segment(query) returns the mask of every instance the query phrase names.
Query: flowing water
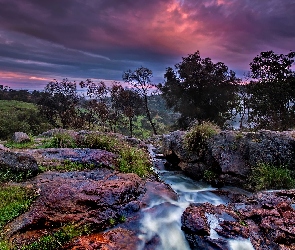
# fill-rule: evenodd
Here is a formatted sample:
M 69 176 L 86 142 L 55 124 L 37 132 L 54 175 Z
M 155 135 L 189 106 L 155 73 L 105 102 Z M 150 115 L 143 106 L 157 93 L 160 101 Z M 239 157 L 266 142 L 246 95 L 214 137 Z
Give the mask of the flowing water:
M 181 172 L 175 171 L 166 171 L 164 167 L 164 161 L 160 159 L 157 159 L 152 146 L 149 149 L 151 155 L 154 160 L 154 170 L 165 183 L 169 184 L 172 189 L 178 194 L 178 200 L 176 201 L 163 196 L 155 197 L 149 207 L 145 208 L 143 217 L 141 220 L 141 232 L 139 236 L 142 243 L 139 249 L 170 250 L 183 250 L 190 249 L 189 245 L 181 229 L 181 215 L 190 203 L 201 203 L 208 202 L 215 205 L 224 204 L 228 201 L 211 192 L 216 189 L 204 183 L 194 181 L 188 177 L 184 176 Z M 254 249 L 249 240 L 230 240 L 228 243 L 228 249 L 235 250 L 250 250 Z M 218 236 L 214 229 L 214 228 L 218 227 L 218 221 L 214 216 L 212 216 L 207 218 L 210 223 L 211 233 L 210 238 L 218 238 Z M 149 248 L 149 242 L 153 242 L 153 248 Z

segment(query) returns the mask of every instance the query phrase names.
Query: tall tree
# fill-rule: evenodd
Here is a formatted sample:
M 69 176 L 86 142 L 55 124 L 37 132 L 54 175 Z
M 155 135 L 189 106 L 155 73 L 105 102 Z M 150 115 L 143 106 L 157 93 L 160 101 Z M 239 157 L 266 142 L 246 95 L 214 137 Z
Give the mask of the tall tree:
M 210 58 L 201 59 L 199 51 L 189 55 L 187 57 L 183 57 L 181 62 L 175 65 L 175 71 L 172 67 L 167 68 L 165 75 L 165 81 L 164 85 L 159 85 L 160 90 L 161 90 L 168 107 L 181 114 L 179 121 L 179 125 L 185 129 L 191 121 L 196 120 L 199 122 L 206 121 L 214 122 L 222 127 L 227 120 L 231 119 L 232 115 L 231 110 L 236 106 L 237 96 L 236 90 L 239 79 L 237 79 L 233 71 L 229 71 L 227 66 L 221 62 L 213 63 Z
M 149 122 L 153 130 L 153 132 L 156 136 L 157 133 L 155 125 L 153 122 L 151 114 L 148 103 L 148 95 L 151 94 L 150 91 L 154 86 L 151 82 L 152 72 L 149 68 L 141 67 L 133 71 L 129 70 L 123 73 L 123 80 L 128 83 L 132 85 L 140 96 L 142 97 L 146 115 Z
M 133 135 L 133 120 L 136 115 L 139 115 L 143 113 L 143 108 L 142 110 L 143 102 L 143 101 L 141 97 L 138 93 L 131 89 L 125 89 L 120 85 L 114 85 L 113 87 L 112 100 L 112 105 L 114 109 L 119 110 L 128 118 L 129 122 L 129 128 L 131 138 Z
M 283 54 L 276 54 L 272 51 L 267 51 L 265 52 L 261 52 L 260 55 L 256 56 L 250 64 L 251 72 L 251 76 L 253 79 L 248 86 L 248 90 L 250 94 L 249 105 L 249 122 L 257 129 L 268 129 L 285 130 L 294 126 L 295 120 L 295 109 L 294 105 L 295 99 L 295 72 L 291 70 L 294 62 L 295 53 L 291 52 L 285 55 Z
M 102 81 L 101 81 L 97 83 L 91 80 L 92 79 L 87 79 L 86 81 L 82 81 L 80 82 L 80 86 L 81 88 L 85 88 L 87 89 L 86 94 L 88 98 L 88 99 L 85 103 L 86 111 L 87 109 L 86 120 L 87 118 L 89 128 L 95 123 L 105 126 L 106 122 L 107 122 L 109 113 L 109 109 L 107 105 L 107 97 L 108 91 L 106 86 L 104 82 Z
M 66 128 L 70 127 L 73 121 L 76 116 L 76 107 L 79 101 L 79 97 L 77 93 L 77 87 L 75 82 L 72 82 L 67 79 L 63 79 L 63 80 L 59 82 L 56 80 L 50 82 L 46 85 L 44 93 L 38 102 L 41 111 L 50 122 L 55 126 L 59 126 L 59 122 L 63 126 L 61 127 Z

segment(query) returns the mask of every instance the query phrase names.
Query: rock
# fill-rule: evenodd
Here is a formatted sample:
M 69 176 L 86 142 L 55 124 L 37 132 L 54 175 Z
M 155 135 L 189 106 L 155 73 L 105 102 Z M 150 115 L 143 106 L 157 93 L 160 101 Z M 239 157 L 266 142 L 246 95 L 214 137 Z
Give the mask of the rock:
M 9 151 L 9 149 L 2 144 L 0 144 L 0 151 Z
M 51 148 L 47 149 L 33 149 L 17 150 L 20 152 L 28 154 L 33 156 L 37 161 L 39 165 L 46 166 L 57 166 L 66 160 L 83 164 L 92 164 L 97 167 L 113 167 L 116 165 L 117 155 L 108 151 L 99 149 L 79 148 Z
M 123 229 L 119 227 L 104 233 L 100 233 L 89 235 L 83 236 L 73 240 L 72 242 L 68 244 L 61 249 L 67 250 L 82 249 L 90 249 L 113 250 L 132 250 L 137 249 L 139 244 L 139 240 L 135 233 L 127 229 Z
M 214 183 L 225 183 L 223 184 L 247 188 L 246 184 L 248 176 L 251 174 L 252 168 L 261 162 L 276 165 L 283 165 L 287 166 L 291 169 L 295 169 L 295 131 L 286 131 L 282 132 L 262 130 L 257 132 L 222 131 L 207 141 L 207 149 L 203 155 L 197 152 L 188 152 L 184 146 L 184 141 L 185 131 L 175 131 L 163 136 L 163 153 L 169 163 L 175 168 L 178 166 L 189 176 L 198 180 L 202 178 L 205 169 L 215 173 L 216 177 L 214 179 Z
M 218 235 L 218 241 L 224 238 L 231 239 L 249 239 L 255 249 L 295 249 L 295 211 L 292 207 L 293 201 L 289 197 L 295 195 L 295 190 L 287 190 L 289 191 L 267 192 L 261 192 L 256 194 L 251 197 L 245 197 L 243 203 L 230 203 L 226 206 L 222 205 L 217 206 L 205 204 L 193 204 L 188 207 L 183 214 L 182 219 L 182 227 L 191 246 L 202 249 L 206 246 L 216 243 L 216 239 L 208 237 L 213 229 Z M 215 221 L 219 225 L 210 224 L 210 220 L 212 216 L 216 218 Z
M 5 172 L 9 171 L 15 174 L 19 174 L 26 177 L 31 177 L 37 175 L 38 173 L 39 168 L 35 158 L 27 154 L 21 153 L 16 153 L 8 151 L 0 150 L 0 170 L 1 172 Z
M 171 155 L 175 154 L 179 160 L 179 161 L 186 162 L 196 162 L 200 157 L 196 154 L 192 152 L 189 152 L 184 146 L 183 139 L 186 132 L 177 130 L 179 131 L 176 131 L 169 133 L 171 134 L 165 135 L 163 137 L 163 153 L 167 158 Z
M 15 132 L 12 138 L 13 142 L 18 143 L 23 143 L 30 142 L 31 140 L 29 136 L 25 133 L 23 132 Z
M 136 205 L 139 196 L 144 193 L 143 180 L 135 174 L 122 174 L 104 168 L 91 171 L 71 172 L 60 173 L 56 172 L 49 172 L 37 175 L 34 186 L 39 190 L 40 195 L 33 204 L 29 211 L 25 213 L 12 222 L 7 225 L 5 229 L 12 240 L 19 244 L 30 241 L 31 236 L 33 231 L 37 229 L 45 231 L 44 229 L 51 230 L 70 223 L 89 224 L 93 226 L 97 231 L 101 231 L 111 226 L 111 219 L 116 221 L 123 216 L 127 216 L 138 211 L 141 206 Z

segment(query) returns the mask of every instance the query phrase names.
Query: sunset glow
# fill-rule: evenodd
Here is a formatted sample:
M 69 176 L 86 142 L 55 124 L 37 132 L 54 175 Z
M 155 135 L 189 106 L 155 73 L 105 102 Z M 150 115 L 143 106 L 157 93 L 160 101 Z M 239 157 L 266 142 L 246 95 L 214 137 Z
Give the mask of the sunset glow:
M 222 61 L 240 76 L 249 70 L 249 62 L 262 51 L 272 50 L 278 53 L 286 53 L 294 49 L 295 43 L 294 20 L 295 4 L 293 0 L 278 1 L 274 0 L 265 1 L 215 0 L 158 0 L 129 2 L 116 0 L 100 1 L 87 0 L 83 1 L 73 0 L 64 0 L 62 5 L 48 0 L 39 1 L 29 0 L 0 0 L 0 84 L 18 86 L 32 88 L 43 88 L 50 79 L 56 79 L 68 78 L 72 80 L 92 78 L 121 81 L 124 70 L 137 68 L 141 66 L 150 68 L 154 73 L 153 81 L 156 83 L 163 82 L 163 75 L 167 67 L 172 67 L 184 57 L 199 50 L 202 57 L 209 57 L 215 62 Z

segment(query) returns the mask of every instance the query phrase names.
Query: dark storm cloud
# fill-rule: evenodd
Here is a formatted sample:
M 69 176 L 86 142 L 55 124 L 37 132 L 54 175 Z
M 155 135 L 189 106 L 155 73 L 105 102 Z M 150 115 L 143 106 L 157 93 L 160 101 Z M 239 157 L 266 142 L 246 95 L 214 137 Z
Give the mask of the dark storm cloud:
M 280 1 L 276 0 L 164 0 L 131 0 L 61 0 L 0 0 L 0 83 L 9 82 L 28 79 L 28 83 L 36 84 L 37 79 L 43 79 L 41 83 L 46 84 L 47 79 L 58 77 L 68 77 L 73 79 L 84 78 L 100 78 L 116 80 L 120 80 L 124 70 L 145 66 L 153 69 L 155 82 L 163 81 L 163 74 L 166 67 L 171 66 L 180 61 L 181 57 L 199 50 L 202 57 L 210 57 L 215 61 L 223 61 L 231 68 L 240 73 L 248 70 L 248 65 L 253 58 L 262 51 L 271 49 L 278 53 L 286 53 L 290 50 L 294 50 L 295 38 L 295 2 L 291 0 Z

